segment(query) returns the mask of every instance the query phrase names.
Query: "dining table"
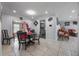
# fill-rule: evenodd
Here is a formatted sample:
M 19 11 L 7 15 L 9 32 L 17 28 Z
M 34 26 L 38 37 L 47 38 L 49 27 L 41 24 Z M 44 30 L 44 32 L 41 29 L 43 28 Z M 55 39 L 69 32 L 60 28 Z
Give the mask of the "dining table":
M 30 33 L 30 32 L 26 35 L 28 35 L 29 43 L 28 41 L 29 44 L 32 43 L 34 44 L 36 42 L 33 41 L 35 37 L 36 33 Z

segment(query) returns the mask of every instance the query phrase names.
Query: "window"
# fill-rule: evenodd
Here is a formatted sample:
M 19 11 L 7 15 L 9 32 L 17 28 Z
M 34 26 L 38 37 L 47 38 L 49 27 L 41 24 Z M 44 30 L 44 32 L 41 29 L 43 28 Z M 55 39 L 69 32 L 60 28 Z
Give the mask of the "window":
M 77 25 L 77 21 L 73 21 L 73 24 L 76 25 Z
M 65 22 L 65 26 L 69 26 L 70 24 L 70 22 Z
M 19 32 L 20 27 L 19 24 L 14 24 L 14 32 L 15 34 L 18 30 Z

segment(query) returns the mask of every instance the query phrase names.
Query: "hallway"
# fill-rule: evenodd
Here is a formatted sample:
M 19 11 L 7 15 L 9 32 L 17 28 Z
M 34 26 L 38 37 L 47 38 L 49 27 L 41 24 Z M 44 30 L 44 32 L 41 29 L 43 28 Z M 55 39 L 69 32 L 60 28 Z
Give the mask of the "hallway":
M 18 43 L 17 38 L 15 42 L 13 38 L 12 41 L 11 45 L 3 45 L 2 48 L 2 55 L 5 56 L 78 56 L 78 44 L 79 40 L 77 36 L 77 38 L 75 37 L 70 37 L 69 41 L 55 41 L 48 39 L 40 39 L 41 43 L 40 45 L 37 44 L 30 46 L 27 47 L 27 50 L 24 50 L 22 47 L 20 51 L 18 49 Z

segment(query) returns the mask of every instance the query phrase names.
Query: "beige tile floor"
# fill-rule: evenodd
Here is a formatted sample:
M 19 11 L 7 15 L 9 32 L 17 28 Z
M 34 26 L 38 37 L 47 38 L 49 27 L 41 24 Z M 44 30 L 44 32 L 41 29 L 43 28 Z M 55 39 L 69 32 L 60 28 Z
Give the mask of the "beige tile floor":
M 61 41 L 49 39 L 43 39 L 41 38 L 40 40 L 41 42 L 39 46 L 36 41 L 36 44 L 31 46 L 27 47 L 27 50 L 24 50 L 22 47 L 20 51 L 18 49 L 18 42 L 16 38 L 16 40 L 12 39 L 11 44 L 12 45 L 3 45 L 2 48 L 2 55 L 5 56 L 78 56 L 79 55 L 78 52 L 79 54 L 78 49 L 78 44 L 79 40 L 78 37 L 70 37 L 69 41 Z

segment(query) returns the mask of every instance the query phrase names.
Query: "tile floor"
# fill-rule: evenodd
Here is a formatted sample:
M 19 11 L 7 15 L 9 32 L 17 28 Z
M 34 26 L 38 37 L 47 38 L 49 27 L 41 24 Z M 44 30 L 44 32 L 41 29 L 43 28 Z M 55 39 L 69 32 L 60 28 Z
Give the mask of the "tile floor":
M 27 47 L 27 50 L 24 50 L 22 47 L 20 51 L 18 49 L 18 42 L 16 38 L 16 40 L 12 39 L 11 44 L 12 45 L 3 45 L 2 48 L 2 55 L 5 56 L 78 56 L 79 55 L 78 52 L 79 54 L 78 49 L 78 44 L 79 40 L 78 37 L 70 37 L 69 41 L 60 41 L 49 39 L 40 39 L 41 42 L 39 46 L 37 43 L 34 45 Z

